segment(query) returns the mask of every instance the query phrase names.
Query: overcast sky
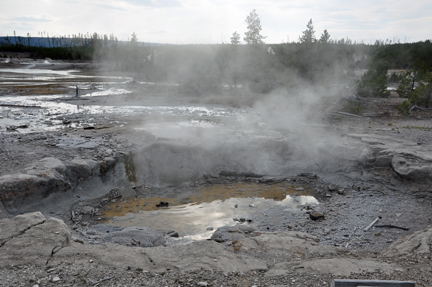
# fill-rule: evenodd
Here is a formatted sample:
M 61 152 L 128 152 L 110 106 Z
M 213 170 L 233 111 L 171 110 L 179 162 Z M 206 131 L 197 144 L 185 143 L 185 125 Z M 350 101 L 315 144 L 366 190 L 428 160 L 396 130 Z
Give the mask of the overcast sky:
M 337 0 L 294 0 L 290 1 L 274 0 L 2 0 L 0 8 L 0 36 L 13 35 L 15 30 L 17 35 L 26 36 L 28 32 L 33 37 L 44 31 L 50 35 L 66 36 L 81 33 L 113 34 L 121 40 L 128 40 L 135 31 L 139 41 L 146 42 L 187 44 L 229 43 L 233 32 L 237 31 L 243 39 L 246 28 L 245 17 L 255 8 L 261 20 L 262 29 L 261 34 L 268 37 L 263 41 L 269 43 L 296 42 L 311 18 L 318 38 L 326 28 L 333 39 L 349 38 L 354 41 L 374 44 L 376 39 L 406 42 L 424 41 L 432 38 L 432 1 L 428 0 L 405 1 L 401 0 L 365 0 L 359 1 Z

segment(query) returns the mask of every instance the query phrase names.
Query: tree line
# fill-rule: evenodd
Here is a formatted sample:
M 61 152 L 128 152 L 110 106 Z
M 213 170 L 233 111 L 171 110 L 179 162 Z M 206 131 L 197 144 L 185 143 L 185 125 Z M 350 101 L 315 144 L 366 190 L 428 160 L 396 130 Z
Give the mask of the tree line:
M 144 45 L 138 41 L 137 33 L 132 33 L 130 40 L 121 42 L 113 35 L 103 35 L 95 33 L 78 34 L 66 37 L 53 37 L 41 32 L 35 39 L 29 37 L 10 38 L 0 46 L 2 51 L 19 52 L 30 52 L 32 57 L 73 60 L 86 60 L 105 61 L 112 64 L 118 70 L 131 73 L 136 79 L 156 82 L 167 81 L 174 81 L 181 84 L 182 89 L 188 93 L 199 94 L 220 92 L 223 87 L 242 87 L 256 93 L 267 93 L 277 88 L 294 89 L 305 83 L 318 84 L 330 92 L 350 93 L 363 97 L 389 97 L 388 84 L 391 80 L 401 86 L 397 89 L 401 96 L 408 97 L 411 104 L 429 105 L 430 97 L 430 75 L 432 67 L 432 45 L 430 41 L 403 44 L 377 40 L 374 45 L 353 42 L 349 39 L 333 40 L 326 29 L 318 38 L 311 18 L 295 43 L 265 44 L 260 19 L 255 9 L 245 19 L 247 29 L 242 39 L 237 30 L 233 33 L 229 44 L 197 45 Z M 360 79 L 351 72 L 361 69 L 366 71 Z M 388 75 L 389 69 L 402 69 L 406 72 Z M 46 39 L 49 45 L 42 45 L 40 38 Z M 33 40 L 40 44 L 35 46 Z M 247 44 L 241 44 L 242 40 Z

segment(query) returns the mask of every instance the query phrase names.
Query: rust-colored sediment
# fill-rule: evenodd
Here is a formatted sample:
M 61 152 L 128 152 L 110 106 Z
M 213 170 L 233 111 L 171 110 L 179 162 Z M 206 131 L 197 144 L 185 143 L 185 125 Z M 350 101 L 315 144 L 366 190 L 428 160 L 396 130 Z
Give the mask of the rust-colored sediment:
M 186 203 L 199 204 L 206 202 L 209 203 L 218 200 L 226 200 L 232 198 L 247 198 L 256 197 L 280 201 L 285 199 L 287 195 L 307 195 L 311 193 L 306 189 L 302 191 L 296 190 L 300 187 L 285 182 L 268 185 L 267 184 L 247 183 L 217 184 L 203 187 L 197 192 L 188 198 L 165 198 L 161 197 L 145 198 L 129 198 L 122 201 L 117 201 L 106 205 L 103 210 L 103 216 L 108 220 L 116 216 L 124 216 L 129 213 L 137 213 L 140 211 L 154 211 L 159 209 L 156 205 L 162 201 L 169 202 L 169 206 L 178 206 Z

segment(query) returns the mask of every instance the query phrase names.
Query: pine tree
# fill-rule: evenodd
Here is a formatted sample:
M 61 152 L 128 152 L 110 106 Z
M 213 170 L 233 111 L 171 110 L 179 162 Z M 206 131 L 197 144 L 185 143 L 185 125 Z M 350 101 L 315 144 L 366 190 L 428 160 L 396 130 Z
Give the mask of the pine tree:
M 267 37 L 261 35 L 260 33 L 262 29 L 258 15 L 255 9 L 254 10 L 250 12 L 246 19 L 247 27 L 248 31 L 246 32 L 245 33 L 244 41 L 248 44 L 262 44 L 264 39 Z
M 321 43 L 329 43 L 330 38 L 330 34 L 328 33 L 327 29 L 325 29 L 322 34 L 319 41 Z
M 137 46 L 138 44 L 138 40 L 137 36 L 135 32 L 133 32 L 131 36 L 132 36 L 130 42 L 132 46 Z
M 307 25 L 307 29 L 306 30 L 302 32 L 302 36 L 300 37 L 299 38 L 300 43 L 312 43 L 316 42 L 315 33 L 314 28 L 312 23 L 312 19 L 311 18 Z
M 236 45 L 240 44 L 240 34 L 239 34 L 235 31 L 232 35 L 231 39 L 230 37 L 231 43 L 231 44 Z

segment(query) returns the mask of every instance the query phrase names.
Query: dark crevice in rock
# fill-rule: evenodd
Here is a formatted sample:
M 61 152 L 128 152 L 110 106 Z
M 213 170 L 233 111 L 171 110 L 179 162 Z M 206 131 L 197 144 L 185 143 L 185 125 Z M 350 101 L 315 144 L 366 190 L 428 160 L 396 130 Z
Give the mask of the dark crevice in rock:
M 65 247 L 66 246 L 60 246 L 58 245 L 56 246 L 52 249 L 51 254 L 47 260 L 45 264 L 47 267 L 48 265 L 55 254 Z
M 152 258 L 146 253 L 141 253 L 144 255 L 145 255 L 154 266 L 156 265 Z
M 9 214 L 8 214 L 6 210 L 2 199 L 0 195 L 0 219 L 5 218 L 7 218 Z
M 4 246 L 7 242 L 13 239 L 23 235 L 25 232 L 36 226 L 44 224 L 46 221 L 45 219 L 44 221 L 30 226 L 27 228 L 21 231 L 17 234 L 5 239 L 4 238 L 4 242 L 0 242 L 0 248 Z

